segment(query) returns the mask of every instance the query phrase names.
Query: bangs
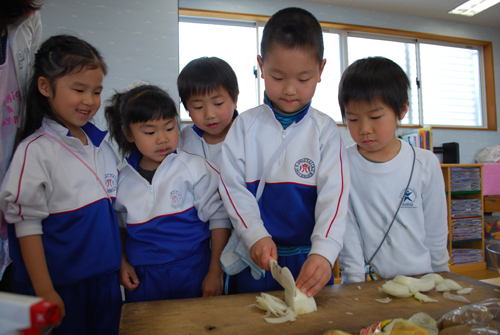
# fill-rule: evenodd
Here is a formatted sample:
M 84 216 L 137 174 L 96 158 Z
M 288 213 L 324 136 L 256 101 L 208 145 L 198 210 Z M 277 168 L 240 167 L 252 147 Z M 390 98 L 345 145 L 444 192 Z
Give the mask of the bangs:
M 128 103 L 127 103 L 123 112 L 127 117 L 127 123 L 133 123 L 146 122 L 150 120 L 169 119 L 175 119 L 177 115 L 176 107 L 172 100 L 169 97 L 154 91 L 146 90 L 129 99 Z

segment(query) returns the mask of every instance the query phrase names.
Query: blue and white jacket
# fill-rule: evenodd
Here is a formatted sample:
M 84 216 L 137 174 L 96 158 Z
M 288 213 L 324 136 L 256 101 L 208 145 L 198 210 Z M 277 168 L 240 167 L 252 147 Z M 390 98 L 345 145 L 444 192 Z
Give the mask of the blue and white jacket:
M 68 129 L 52 120 L 44 119 L 40 130 L 47 134 L 37 131 L 22 141 L 17 148 L 0 192 L 1 207 L 9 224 L 10 255 L 17 266 L 15 280 L 22 285 L 31 286 L 31 281 L 24 265 L 17 237 L 41 234 L 49 272 L 54 286 L 71 285 L 83 280 L 94 278 L 118 270 L 121 264 L 121 246 L 117 219 L 111 203 L 115 199 L 118 174 L 118 159 L 110 146 L 103 138 L 107 135 L 88 122 L 83 128 L 90 141 L 87 150 L 79 140 L 69 134 Z
M 310 108 L 285 131 L 268 105 L 261 105 L 238 116 L 231 127 L 222 146 L 222 156 L 220 192 L 236 232 L 249 248 L 260 239 L 270 235 L 277 246 L 311 246 L 310 254 L 318 254 L 326 258 L 333 265 L 342 247 L 345 228 L 350 184 L 348 163 L 343 142 L 337 125 L 330 117 L 312 108 Z M 301 122 L 301 127 L 273 166 L 267 178 L 263 194 L 258 203 L 254 198 L 264 169 L 273 154 L 282 142 Z
M 127 158 L 127 165 L 121 170 L 115 207 L 121 227 L 127 229 L 126 254 L 131 266 L 142 266 L 166 264 L 188 258 L 198 253 L 207 251 L 209 246 L 210 230 L 218 228 L 230 228 L 231 224 L 218 193 L 219 171 L 209 162 L 199 156 L 180 151 L 168 155 L 156 170 L 151 184 L 137 172 L 137 166 L 142 156 L 141 152 L 137 151 Z

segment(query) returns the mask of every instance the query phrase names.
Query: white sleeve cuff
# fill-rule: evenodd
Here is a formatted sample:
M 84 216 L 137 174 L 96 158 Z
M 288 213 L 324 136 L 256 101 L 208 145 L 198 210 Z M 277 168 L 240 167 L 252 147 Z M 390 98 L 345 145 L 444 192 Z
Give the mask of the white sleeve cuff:
M 210 230 L 217 229 L 232 229 L 232 225 L 230 219 L 213 219 L 209 220 L 209 228 Z
M 338 256 L 342 247 L 336 241 L 327 238 L 315 237 L 312 242 L 312 246 L 311 249 L 310 254 L 317 254 L 327 259 L 330 263 L 332 268 Z
M 43 233 L 42 225 L 40 220 L 30 220 L 28 221 L 22 221 L 15 223 L 16 236 L 19 238 L 22 237 L 33 235 L 42 235 Z
M 346 283 L 351 283 L 364 282 L 365 280 L 365 273 L 359 273 L 361 274 L 355 273 L 357 274 L 349 274 L 345 276 L 346 280 Z M 344 276 L 345 275 L 341 276 L 344 277 Z
M 254 223 L 247 229 L 243 231 L 240 237 L 244 242 L 248 248 L 249 249 L 258 241 L 263 238 L 268 237 L 272 237 L 268 232 L 262 223 Z

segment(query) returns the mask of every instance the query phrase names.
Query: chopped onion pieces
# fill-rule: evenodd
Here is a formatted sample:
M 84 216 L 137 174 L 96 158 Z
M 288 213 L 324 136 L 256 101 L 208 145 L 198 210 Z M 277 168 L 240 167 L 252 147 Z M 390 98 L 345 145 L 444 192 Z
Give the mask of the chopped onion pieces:
M 474 289 L 471 287 L 467 288 L 465 288 L 461 290 L 459 290 L 458 289 L 457 294 L 468 294 Z
M 438 274 L 434 273 L 430 273 L 421 277 L 420 279 L 433 279 L 435 283 L 435 286 L 439 285 L 444 279 L 443 277 Z
M 266 322 L 275 324 L 282 323 L 290 321 L 294 321 L 297 314 L 280 299 L 276 297 L 266 293 L 262 292 L 261 295 L 256 297 L 258 303 L 254 305 L 267 312 L 266 316 L 273 315 L 277 316 L 277 318 L 265 318 Z
M 436 291 L 439 292 L 445 292 L 450 291 L 450 289 L 446 284 L 442 282 L 441 284 L 440 282 L 440 284 L 436 286 Z
M 456 282 L 450 279 L 445 279 L 443 282 L 444 284 L 450 288 L 450 290 L 457 290 L 457 291 L 462 289 L 462 286 L 460 285 Z
M 422 302 L 439 302 L 438 300 L 434 299 L 431 298 L 419 292 L 418 292 L 414 294 L 414 298 Z
M 403 298 L 409 297 L 413 295 L 408 288 L 409 287 L 392 281 L 390 280 L 383 285 L 382 286 L 382 291 L 386 293 L 396 297 Z
M 448 292 L 444 292 L 446 293 L 443 293 L 443 297 L 449 300 L 456 301 L 460 302 L 471 303 L 471 301 L 464 297 L 460 295 L 455 295 Z

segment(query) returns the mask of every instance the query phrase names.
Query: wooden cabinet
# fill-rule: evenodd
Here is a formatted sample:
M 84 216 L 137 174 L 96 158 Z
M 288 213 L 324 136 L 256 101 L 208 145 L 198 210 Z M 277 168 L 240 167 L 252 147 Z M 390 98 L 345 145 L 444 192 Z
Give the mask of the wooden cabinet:
M 483 200 L 484 202 L 484 212 L 500 212 L 500 196 L 484 196 Z
M 445 185 L 447 201 L 448 225 L 448 249 L 450 256 L 450 268 L 451 272 L 458 273 L 486 269 L 486 265 L 484 257 L 484 241 L 483 216 L 484 211 L 482 173 L 483 164 L 441 164 Z M 476 175 L 479 180 L 472 183 L 476 186 L 468 187 L 457 187 L 457 182 L 468 177 L 463 177 L 464 169 L 468 169 L 472 175 Z M 475 209 L 470 211 L 469 215 L 466 209 L 460 213 L 456 210 L 455 206 L 470 202 L 474 203 Z M 463 264 L 459 264 L 462 252 L 469 254 L 476 254 L 475 260 Z M 468 239 L 468 229 L 474 229 L 476 233 Z M 474 222 L 471 226 L 476 228 L 469 228 L 469 225 L 464 225 L 464 222 Z M 477 211 L 478 202 L 481 210 Z M 468 221 L 465 219 L 472 219 Z

